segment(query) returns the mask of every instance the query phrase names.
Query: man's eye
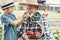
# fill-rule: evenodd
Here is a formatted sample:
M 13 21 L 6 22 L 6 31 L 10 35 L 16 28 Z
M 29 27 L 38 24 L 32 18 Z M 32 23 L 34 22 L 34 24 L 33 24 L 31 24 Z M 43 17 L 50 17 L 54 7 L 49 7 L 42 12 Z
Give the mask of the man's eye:
M 28 7 L 27 9 L 29 9 Z

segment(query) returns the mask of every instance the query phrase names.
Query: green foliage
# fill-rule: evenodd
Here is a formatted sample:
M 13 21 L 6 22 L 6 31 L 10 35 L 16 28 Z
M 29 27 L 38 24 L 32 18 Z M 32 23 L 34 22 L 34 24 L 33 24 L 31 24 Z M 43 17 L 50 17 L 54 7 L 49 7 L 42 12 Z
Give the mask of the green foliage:
M 2 40 L 2 25 L 0 25 L 0 40 Z
M 60 40 L 60 30 L 53 30 L 52 32 L 56 40 Z

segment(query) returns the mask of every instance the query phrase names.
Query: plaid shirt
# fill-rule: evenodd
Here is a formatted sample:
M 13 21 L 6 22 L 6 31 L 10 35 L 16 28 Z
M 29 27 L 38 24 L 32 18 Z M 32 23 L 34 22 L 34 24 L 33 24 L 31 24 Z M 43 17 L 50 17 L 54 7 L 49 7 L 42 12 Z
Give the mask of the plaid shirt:
M 51 32 L 50 31 L 48 24 L 47 18 L 44 18 L 46 17 L 42 15 L 38 12 L 37 12 L 32 16 L 31 20 L 32 18 L 32 21 L 37 21 L 43 25 L 44 27 L 44 34 L 41 38 L 41 40 L 55 40 L 55 39 Z M 27 21 L 31 21 L 28 19 L 24 21 L 23 20 L 22 26 L 21 24 L 18 30 L 19 34 L 22 34 L 23 28 L 23 24 L 27 24 L 29 22 Z M 31 25 L 29 24 L 27 28 L 27 30 L 33 29 L 31 30 L 37 29 L 39 28 L 35 25 Z M 30 26 L 29 27 L 29 25 L 30 25 Z

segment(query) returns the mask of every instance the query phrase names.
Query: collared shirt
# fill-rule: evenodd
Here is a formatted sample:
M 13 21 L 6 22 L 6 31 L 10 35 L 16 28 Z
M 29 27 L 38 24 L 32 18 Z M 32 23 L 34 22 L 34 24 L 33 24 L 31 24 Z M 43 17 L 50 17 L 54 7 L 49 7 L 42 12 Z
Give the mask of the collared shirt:
M 17 33 L 16 26 L 10 25 L 11 20 L 12 21 L 15 21 L 16 19 L 15 15 L 13 14 L 8 15 L 4 14 L 2 14 L 1 19 L 2 24 L 4 24 L 4 40 L 18 40 L 17 37 Z
M 23 24 L 28 24 L 28 20 L 29 21 L 37 21 L 41 24 L 43 25 L 44 29 L 44 34 L 41 38 L 40 40 L 55 40 L 55 39 L 49 28 L 48 23 L 48 21 L 46 17 L 42 15 L 38 12 L 36 12 L 31 18 L 33 20 L 29 20 L 30 18 L 27 18 L 24 22 L 23 20 L 22 26 L 21 24 L 19 29 L 18 27 L 18 33 L 19 31 L 18 35 L 19 37 L 19 33 L 21 37 L 23 29 Z M 31 29 L 34 30 L 39 28 L 35 25 L 30 25 L 29 23 L 30 27 L 29 25 L 26 29 L 27 29 L 27 31 Z

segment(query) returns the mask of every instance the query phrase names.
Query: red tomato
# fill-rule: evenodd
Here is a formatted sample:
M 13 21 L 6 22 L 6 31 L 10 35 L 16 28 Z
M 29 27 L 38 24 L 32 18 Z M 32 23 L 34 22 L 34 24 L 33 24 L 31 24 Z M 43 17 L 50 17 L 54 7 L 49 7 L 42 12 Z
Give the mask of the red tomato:
M 43 15 L 47 17 L 48 17 L 48 13 L 44 14 Z
M 48 15 L 49 14 L 46 14 L 46 18 Z
M 34 35 L 34 32 L 30 31 L 29 30 L 28 35 Z

